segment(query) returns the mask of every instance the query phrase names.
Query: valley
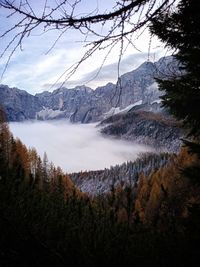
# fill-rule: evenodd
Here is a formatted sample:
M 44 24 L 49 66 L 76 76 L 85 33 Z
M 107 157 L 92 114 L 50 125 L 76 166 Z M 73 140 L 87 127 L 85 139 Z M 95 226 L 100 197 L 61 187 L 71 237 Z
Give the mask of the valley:
M 109 83 L 94 90 L 84 85 L 78 86 L 73 89 L 59 88 L 51 92 L 43 92 L 35 95 L 31 95 L 25 91 L 15 88 L 10 88 L 5 85 L 0 85 L 0 103 L 5 111 L 11 130 L 16 138 L 20 138 L 26 146 L 36 148 L 41 158 L 47 153 L 49 167 L 52 163 L 61 168 L 70 175 L 73 181 L 79 189 L 90 194 L 103 194 L 109 191 L 112 184 L 116 187 L 121 183 L 126 186 L 132 181 L 134 185 L 139 174 L 143 169 L 153 170 L 155 166 L 159 167 L 168 162 L 169 153 L 177 153 L 182 145 L 180 139 L 184 134 L 180 122 L 176 121 L 162 105 L 160 97 L 162 96 L 154 79 L 168 74 L 172 71 L 179 72 L 178 63 L 172 56 L 162 58 L 156 62 L 145 62 L 136 69 L 121 76 L 116 84 Z M 165 160 L 159 160 L 160 153 L 166 153 Z M 142 167 L 138 169 L 137 165 Z M 133 171 L 136 167 L 137 171 Z

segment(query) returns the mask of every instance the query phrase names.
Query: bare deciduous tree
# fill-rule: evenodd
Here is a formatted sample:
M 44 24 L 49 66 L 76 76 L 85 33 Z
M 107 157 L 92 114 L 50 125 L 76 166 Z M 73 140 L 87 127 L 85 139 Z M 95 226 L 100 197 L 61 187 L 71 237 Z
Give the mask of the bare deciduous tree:
M 170 12 L 168 11 L 175 6 L 178 0 L 119 0 L 113 1 L 113 5 L 110 10 L 103 12 L 98 8 L 98 0 L 94 10 L 86 14 L 80 14 L 81 6 L 84 0 L 61 0 L 57 1 L 49 0 L 45 0 L 39 11 L 34 8 L 34 0 L 0 0 L 0 8 L 6 11 L 8 21 L 11 17 L 15 22 L 14 27 L 9 27 L 0 34 L 0 38 L 11 36 L 0 56 L 2 58 L 9 51 L 6 63 L 2 75 L 3 76 L 12 56 L 18 48 L 22 49 L 24 39 L 30 36 L 33 31 L 37 29 L 44 33 L 55 30 L 59 33 L 53 44 L 48 51 L 52 49 L 63 35 L 66 35 L 71 29 L 79 31 L 84 37 L 84 45 L 88 48 L 80 60 L 67 70 L 65 71 L 66 79 L 69 79 L 82 62 L 89 58 L 95 51 L 106 48 L 107 54 L 102 62 L 102 66 L 110 52 L 116 45 L 120 43 L 120 47 L 118 65 L 119 65 L 123 54 L 129 45 L 134 46 L 134 40 L 138 38 L 141 33 L 147 28 L 152 19 L 156 17 L 160 13 Z

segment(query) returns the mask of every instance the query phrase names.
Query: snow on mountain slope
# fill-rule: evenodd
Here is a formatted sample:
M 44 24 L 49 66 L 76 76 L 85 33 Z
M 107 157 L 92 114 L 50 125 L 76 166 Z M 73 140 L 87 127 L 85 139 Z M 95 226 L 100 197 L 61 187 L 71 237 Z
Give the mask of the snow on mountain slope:
M 62 88 L 57 89 L 52 92 L 43 92 L 34 96 L 16 88 L 10 88 L 4 85 L 0 85 L 0 103 L 4 108 L 7 114 L 8 119 L 12 121 L 17 121 L 29 119 L 46 119 L 69 118 L 73 122 L 87 123 L 99 121 L 109 115 L 127 111 L 137 105 L 141 104 L 152 110 L 156 111 L 156 112 L 160 110 L 160 103 L 153 102 L 159 99 L 161 93 L 158 89 L 156 84 L 154 78 L 164 73 L 169 71 L 170 65 L 177 69 L 177 63 L 173 57 L 165 57 L 154 63 L 150 62 L 144 62 L 141 66 L 134 70 L 122 75 L 120 78 L 120 83 L 115 84 L 109 83 L 107 85 L 99 87 L 94 90 L 83 85 L 72 89 Z M 154 103 L 151 107 L 147 107 L 150 103 Z
M 63 118 L 63 117 L 65 114 L 65 112 L 60 110 L 54 110 L 47 108 L 43 107 L 43 109 L 36 113 L 36 119 L 41 120 L 45 120 L 56 119 Z
M 125 113 L 129 111 L 134 107 L 142 104 L 142 100 L 140 100 L 138 101 L 133 104 L 129 105 L 125 108 L 124 109 L 120 109 L 120 107 L 114 108 L 113 106 L 108 112 L 104 113 L 104 119 L 105 119 L 111 116 L 122 113 Z

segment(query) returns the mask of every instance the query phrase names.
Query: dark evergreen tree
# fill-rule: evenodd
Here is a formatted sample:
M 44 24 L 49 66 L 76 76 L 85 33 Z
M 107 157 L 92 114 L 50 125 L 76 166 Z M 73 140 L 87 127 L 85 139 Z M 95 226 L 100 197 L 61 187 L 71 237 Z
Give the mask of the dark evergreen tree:
M 175 57 L 180 63 L 180 70 L 179 74 L 175 73 L 172 78 L 166 77 L 163 79 L 158 79 L 159 86 L 160 90 L 164 90 L 165 94 L 162 98 L 165 107 L 169 108 L 170 112 L 179 119 L 183 120 L 184 125 L 189 129 L 189 135 L 199 136 L 200 132 L 200 110 L 199 106 L 200 100 L 200 18 L 199 14 L 200 6 L 200 1 L 192 0 L 181 0 L 178 5 L 178 8 L 169 12 L 159 14 L 156 19 L 153 19 L 150 29 L 153 34 L 157 35 L 160 40 L 166 44 L 166 46 L 175 50 Z

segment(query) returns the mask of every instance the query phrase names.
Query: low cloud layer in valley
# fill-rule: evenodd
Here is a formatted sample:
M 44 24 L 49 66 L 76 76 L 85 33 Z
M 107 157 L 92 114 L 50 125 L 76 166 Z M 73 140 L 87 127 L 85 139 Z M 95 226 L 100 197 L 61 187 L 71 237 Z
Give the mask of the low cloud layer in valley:
M 98 131 L 94 124 L 71 124 L 64 121 L 56 121 L 52 122 L 34 122 L 10 123 L 10 127 L 15 137 L 19 137 L 28 147 L 35 147 L 42 158 L 45 151 L 47 153 L 49 161 L 52 161 L 56 166 L 60 166 L 65 172 L 74 172 L 84 170 L 96 170 L 122 163 L 129 160 L 133 160 L 137 158 L 138 154 L 147 151 L 151 151 L 151 148 L 144 146 L 124 141 L 108 138 L 104 138 Z

